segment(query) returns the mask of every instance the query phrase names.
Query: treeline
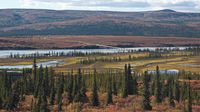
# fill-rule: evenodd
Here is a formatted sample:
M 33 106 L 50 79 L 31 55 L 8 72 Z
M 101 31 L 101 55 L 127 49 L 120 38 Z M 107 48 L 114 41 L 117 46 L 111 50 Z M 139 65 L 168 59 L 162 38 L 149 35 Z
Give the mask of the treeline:
M 111 53 L 103 53 L 97 52 L 93 53 L 87 52 L 78 52 L 74 51 L 70 52 L 67 53 L 63 51 L 64 52 L 54 52 L 44 53 L 40 53 L 36 52 L 38 53 L 28 54 L 18 54 L 20 53 L 16 54 L 10 53 L 9 58 L 25 59 L 41 58 L 54 57 L 60 57 L 64 56 L 69 57 L 78 56 L 82 56 L 97 55 L 107 55 Z
M 95 57 L 96 56 L 92 57 L 89 57 L 81 59 L 80 59 L 78 63 L 83 64 L 92 64 L 98 62 L 121 62 L 130 61 L 143 60 L 141 59 L 146 60 L 150 59 L 165 58 L 175 57 L 184 56 L 196 56 L 200 55 L 200 53 L 199 49 L 187 49 L 184 51 L 169 51 L 171 50 L 167 51 L 160 50 L 144 52 L 143 51 L 144 55 L 142 56 L 134 56 L 134 54 L 130 54 L 126 57 L 122 56 L 103 56 L 99 57 L 101 56 Z M 135 54 L 137 54 L 136 52 Z
M 30 54 L 23 54 L 15 53 L 17 54 L 10 53 L 9 58 L 20 58 L 24 59 L 28 58 L 29 59 L 38 58 L 55 57 L 66 56 L 70 57 L 75 56 L 91 56 L 99 55 L 97 56 L 106 55 L 118 54 L 131 53 L 149 53 L 149 57 L 159 57 L 163 56 L 160 54 L 169 54 L 171 52 L 177 52 L 178 55 L 181 51 L 185 52 L 184 51 L 190 52 L 190 54 L 186 54 L 189 56 L 192 55 L 190 56 L 200 55 L 200 47 L 189 47 L 183 50 L 178 48 L 173 48 L 169 49 L 165 48 L 158 48 L 154 50 L 148 49 L 149 48 L 145 49 L 130 50 L 124 49 L 123 51 L 123 47 L 121 50 L 114 52 L 97 52 L 99 51 L 93 52 L 89 52 L 73 51 L 69 52 L 61 51 L 51 51 L 47 53 L 40 53 L 38 52 Z M 185 53 L 182 53 L 182 55 L 186 55 Z M 115 50 L 114 48 L 113 50 Z
M 1 73 L 0 78 L 0 87 L 1 91 L 0 96 L 0 108 L 8 110 L 16 110 L 19 106 L 19 102 L 23 101 L 27 95 L 32 95 L 35 97 L 32 99 L 31 108 L 26 111 L 41 112 L 46 112 L 50 111 L 49 107 L 53 105 L 57 105 L 58 111 L 62 111 L 64 106 L 68 105 L 73 102 L 74 103 L 78 102 L 81 103 L 88 103 L 92 106 L 99 106 L 103 104 L 108 105 L 113 103 L 113 96 L 121 96 L 122 98 L 126 98 L 130 95 L 139 95 L 143 96 L 143 101 L 142 106 L 144 110 L 151 110 L 153 105 L 150 99 L 151 96 L 155 96 L 157 104 L 162 103 L 165 98 L 167 98 L 169 106 L 173 108 L 176 106 L 174 102 L 183 102 L 187 105 L 183 110 L 190 112 L 192 112 L 192 105 L 199 105 L 200 96 L 198 93 L 199 91 L 193 89 L 188 81 L 195 79 L 199 79 L 200 75 L 198 74 L 192 74 L 184 73 L 177 75 L 159 75 L 159 67 L 157 67 L 157 75 L 151 75 L 146 72 L 144 74 L 140 75 L 133 71 L 130 64 L 125 64 L 123 71 L 116 72 L 111 70 L 108 70 L 103 73 L 98 73 L 95 68 L 90 74 L 84 74 L 84 72 L 81 68 L 76 71 L 78 72 L 72 71 L 66 74 L 61 73 L 59 74 L 55 74 L 54 69 L 40 66 L 39 69 L 36 65 L 36 60 L 34 60 L 32 75 L 25 75 L 17 79 L 14 79 L 5 72 Z M 105 102 L 100 102 L 99 97 L 102 93 L 106 93 L 106 97 Z M 67 101 L 63 102 L 64 96 L 67 96 Z M 89 96 L 85 93 L 90 92 L 93 94 Z M 180 81 L 181 78 L 184 81 Z

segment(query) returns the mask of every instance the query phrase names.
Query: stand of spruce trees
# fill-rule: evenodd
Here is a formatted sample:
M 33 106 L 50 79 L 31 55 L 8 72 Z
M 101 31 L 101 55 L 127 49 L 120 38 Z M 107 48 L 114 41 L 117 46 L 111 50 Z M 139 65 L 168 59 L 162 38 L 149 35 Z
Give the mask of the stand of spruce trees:
M 33 95 L 34 97 L 31 104 L 31 111 L 36 112 L 46 112 L 50 111 L 48 106 L 56 105 L 59 112 L 61 112 L 66 105 L 63 100 L 64 98 L 64 94 L 67 95 L 67 104 L 80 102 L 81 104 L 88 103 L 92 106 L 109 105 L 115 103 L 112 95 L 121 96 L 122 98 L 126 98 L 130 95 L 139 95 L 143 96 L 142 106 L 144 110 L 151 110 L 153 106 L 150 97 L 154 95 L 156 99 L 156 103 L 162 103 L 163 99 L 167 98 L 169 106 L 172 108 L 176 107 L 175 101 L 180 102 L 184 102 L 187 104 L 185 110 L 192 112 L 193 99 L 200 100 L 198 92 L 193 89 L 190 85 L 190 83 L 182 82 L 178 79 L 187 80 L 200 80 L 200 75 L 182 71 L 179 75 L 160 75 L 159 71 L 159 67 L 156 68 L 157 72 L 156 75 L 145 73 L 141 75 L 137 75 L 137 73 L 133 71 L 130 64 L 126 64 L 123 70 L 119 71 L 108 69 L 101 73 L 94 69 L 89 72 L 83 69 L 73 70 L 71 72 L 63 74 L 64 73 L 55 73 L 53 68 L 43 67 L 42 66 L 38 67 L 36 64 L 36 59 L 34 59 L 33 64 L 32 74 L 24 74 L 20 77 L 13 77 L 6 72 L 7 71 L 0 72 L 0 109 L 13 110 L 19 108 L 19 102 L 23 101 L 27 95 Z M 106 93 L 106 102 L 102 102 L 99 100 L 99 96 L 102 93 Z M 87 96 L 87 92 L 92 92 L 91 96 Z M 139 82 L 143 85 L 139 88 Z

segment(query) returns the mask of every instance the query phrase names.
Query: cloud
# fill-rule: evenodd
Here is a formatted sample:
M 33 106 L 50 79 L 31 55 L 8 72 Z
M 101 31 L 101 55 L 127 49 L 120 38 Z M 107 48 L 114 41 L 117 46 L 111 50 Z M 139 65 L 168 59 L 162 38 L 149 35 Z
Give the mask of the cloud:
M 110 10 L 127 11 L 152 10 L 167 9 L 171 9 L 179 11 L 197 12 L 199 11 L 200 13 L 200 5 L 199 0 L 97 0 L 99 1 L 95 0 L 21 0 L 22 2 L 22 7 L 27 7 L 25 8 L 32 7 L 40 7 L 58 9 L 70 9 L 77 10 L 75 9 L 82 10 Z

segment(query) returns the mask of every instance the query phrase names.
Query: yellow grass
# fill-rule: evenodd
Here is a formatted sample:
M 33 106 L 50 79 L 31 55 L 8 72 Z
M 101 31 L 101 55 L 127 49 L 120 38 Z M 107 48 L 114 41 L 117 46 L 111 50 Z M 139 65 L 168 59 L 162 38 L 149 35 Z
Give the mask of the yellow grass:
M 36 60 L 38 61 L 36 62 L 42 62 L 56 60 L 61 60 L 65 62 L 65 64 L 60 65 L 54 69 L 59 72 L 64 72 L 67 70 L 65 69 L 75 68 L 73 69 L 80 68 L 95 68 L 99 69 L 106 68 L 123 68 L 125 64 L 129 63 L 136 69 L 143 72 L 143 71 L 148 70 L 155 70 L 155 69 L 158 64 L 162 70 L 171 69 L 183 70 L 195 72 L 200 72 L 199 66 L 182 66 L 185 64 L 197 65 L 200 64 L 200 56 L 194 56 L 190 57 L 186 56 L 177 56 L 184 53 L 185 54 L 190 54 L 182 52 L 177 54 L 176 55 L 175 57 L 165 58 L 161 58 L 144 60 L 144 59 L 129 61 L 128 60 L 120 62 L 98 62 L 90 64 L 81 64 L 79 63 L 81 59 L 92 58 L 102 58 L 102 57 L 106 58 L 119 57 L 122 59 L 128 59 L 129 55 L 136 57 L 143 57 L 149 55 L 146 53 L 131 53 L 121 54 L 117 54 L 102 56 L 96 56 L 98 55 L 93 56 L 75 57 L 50 57 Z M 27 65 L 32 64 L 33 59 L 0 59 L 0 66 L 5 65 Z

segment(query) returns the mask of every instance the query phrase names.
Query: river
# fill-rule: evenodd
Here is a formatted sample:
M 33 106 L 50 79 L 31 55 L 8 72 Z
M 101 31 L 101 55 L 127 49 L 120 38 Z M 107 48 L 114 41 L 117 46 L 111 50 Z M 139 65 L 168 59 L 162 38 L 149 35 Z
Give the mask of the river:
M 148 50 L 146 49 L 150 50 L 163 49 L 178 49 L 182 50 L 187 48 L 189 47 L 135 47 L 133 48 L 124 48 L 108 49 L 64 49 L 60 50 L 62 49 L 58 49 L 42 50 L 0 50 L 0 58 L 8 58 L 11 54 L 16 55 L 29 55 L 37 53 L 42 54 L 46 54 L 51 52 L 62 53 L 62 52 L 66 54 L 67 53 L 77 52 L 86 53 L 116 53 L 133 51 L 144 50 Z

